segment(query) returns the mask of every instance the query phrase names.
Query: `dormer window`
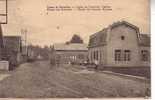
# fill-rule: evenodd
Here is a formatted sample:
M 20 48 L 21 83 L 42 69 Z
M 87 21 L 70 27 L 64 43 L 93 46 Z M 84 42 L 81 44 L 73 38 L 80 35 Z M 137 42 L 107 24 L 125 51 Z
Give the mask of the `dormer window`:
M 124 40 L 125 38 L 125 36 L 121 36 L 121 40 Z

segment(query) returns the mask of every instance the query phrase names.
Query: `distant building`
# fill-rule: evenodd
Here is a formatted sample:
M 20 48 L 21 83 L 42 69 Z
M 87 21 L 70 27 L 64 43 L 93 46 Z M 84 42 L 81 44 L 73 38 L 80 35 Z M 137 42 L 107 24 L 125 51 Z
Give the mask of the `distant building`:
M 8 59 L 12 59 L 10 60 L 13 61 L 14 64 L 19 64 L 21 62 L 22 58 L 22 44 L 21 37 L 19 36 L 4 36 L 3 41 L 4 39 L 3 43 L 4 41 L 5 54 Z
M 50 56 L 51 62 L 52 63 L 59 63 L 63 64 L 78 63 L 82 63 L 87 60 L 87 55 L 88 49 L 86 44 L 76 43 L 61 43 L 63 44 L 59 43 L 61 44 L 54 44 L 52 48 Z
M 97 60 L 101 66 L 99 67 L 137 67 L 150 66 L 150 36 L 146 34 L 140 34 L 139 29 L 138 27 L 129 23 L 125 21 L 120 21 L 122 22 L 117 22 L 102 30 L 90 36 L 88 49 L 89 61 L 90 63 L 94 63 L 95 60 Z
M 29 45 L 27 50 L 28 52 L 27 51 L 28 59 L 35 59 L 37 55 L 36 55 L 35 51 L 36 52 L 34 47 L 30 45 L 30 47 Z

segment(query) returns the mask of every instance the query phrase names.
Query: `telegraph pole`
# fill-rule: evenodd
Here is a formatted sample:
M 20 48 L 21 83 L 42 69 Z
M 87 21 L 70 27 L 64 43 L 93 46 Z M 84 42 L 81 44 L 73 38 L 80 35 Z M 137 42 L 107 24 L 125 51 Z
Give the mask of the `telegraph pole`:
M 25 51 L 25 55 L 29 54 L 28 53 L 27 42 L 27 29 L 21 29 L 21 32 L 23 45 L 25 48 L 24 47 Z

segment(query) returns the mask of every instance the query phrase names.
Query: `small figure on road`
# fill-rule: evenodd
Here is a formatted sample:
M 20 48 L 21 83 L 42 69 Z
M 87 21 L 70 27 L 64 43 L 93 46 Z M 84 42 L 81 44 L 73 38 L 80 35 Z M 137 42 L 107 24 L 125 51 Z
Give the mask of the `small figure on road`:
M 84 61 L 84 66 L 86 66 L 88 62 L 86 61 Z
M 96 60 L 94 61 L 95 65 L 95 68 L 97 71 L 99 63 L 98 60 Z

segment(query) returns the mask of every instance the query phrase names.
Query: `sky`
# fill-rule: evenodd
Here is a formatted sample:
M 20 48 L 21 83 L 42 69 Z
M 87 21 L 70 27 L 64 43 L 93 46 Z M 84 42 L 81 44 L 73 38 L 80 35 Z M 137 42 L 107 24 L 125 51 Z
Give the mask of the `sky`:
M 152 11 L 152 14 L 155 14 L 155 0 L 151 0 L 151 5 L 152 9 L 151 13 Z
M 150 21 L 149 10 L 149 0 L 8 0 L 8 4 L 9 8 L 8 9 L 9 12 L 8 17 L 8 24 L 6 25 L 2 25 L 3 31 L 3 35 L 21 35 L 21 29 L 26 29 L 27 31 L 27 37 L 28 43 L 44 46 L 42 45 L 51 45 L 54 43 L 61 43 L 70 40 L 73 34 L 77 34 L 81 36 L 84 40 L 85 43 L 88 43 L 89 37 L 91 34 L 96 33 L 96 32 L 101 30 L 114 22 L 125 20 L 139 27 L 141 33 L 145 33 L 149 34 L 150 32 L 150 26 L 149 19 Z M 91 5 L 106 6 L 111 6 L 112 10 L 113 11 L 58 11 L 47 11 L 47 6 L 57 6 L 60 5 L 65 6 L 63 5 L 72 6 L 80 6 L 78 5 L 85 6 Z

